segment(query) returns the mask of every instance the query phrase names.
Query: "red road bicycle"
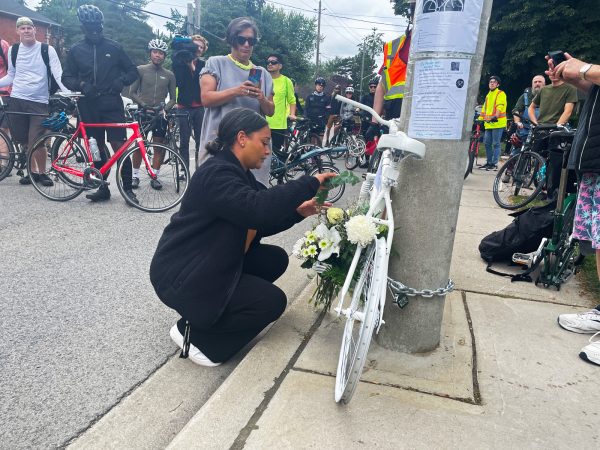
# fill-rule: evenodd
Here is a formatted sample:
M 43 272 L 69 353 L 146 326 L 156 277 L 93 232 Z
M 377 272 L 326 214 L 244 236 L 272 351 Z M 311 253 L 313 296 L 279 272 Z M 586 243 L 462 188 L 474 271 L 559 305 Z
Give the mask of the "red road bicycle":
M 476 115 L 472 128 L 469 146 L 468 151 L 468 157 L 466 170 L 464 176 L 465 180 L 469 174 L 472 173 L 473 168 L 479 152 L 481 141 L 483 122 L 476 119 L 479 114 Z
M 107 182 L 103 177 L 108 174 L 112 166 L 117 163 L 116 179 L 119 191 L 129 205 L 147 212 L 163 212 L 179 204 L 187 188 L 190 177 L 188 169 L 177 152 L 169 147 L 158 143 L 144 142 L 139 123 L 86 123 L 80 122 L 72 135 L 61 133 L 50 133 L 39 138 L 32 146 L 34 150 L 28 155 L 27 166 L 33 185 L 38 192 L 48 199 L 56 201 L 66 201 L 75 198 L 84 191 L 96 189 Z M 121 128 L 130 129 L 134 132 L 100 169 L 94 167 L 92 154 L 86 128 Z M 139 173 L 140 183 L 136 191 L 137 200 L 129 197 L 123 186 L 123 170 L 124 162 L 137 152 L 141 154 L 144 166 Z M 152 168 L 153 158 L 162 158 L 162 162 L 158 171 Z M 37 174 L 46 174 L 52 182 L 43 184 Z M 151 180 L 159 180 L 162 187 L 157 190 L 150 185 Z

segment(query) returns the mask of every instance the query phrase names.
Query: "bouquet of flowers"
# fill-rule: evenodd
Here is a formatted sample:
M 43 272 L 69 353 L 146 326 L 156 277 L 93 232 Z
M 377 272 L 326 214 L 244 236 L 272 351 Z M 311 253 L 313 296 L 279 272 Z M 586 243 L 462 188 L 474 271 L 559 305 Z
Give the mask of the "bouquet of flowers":
M 368 209 L 368 205 L 359 205 L 346 210 L 339 208 L 329 208 L 325 214 L 320 215 L 318 224 L 311 230 L 306 232 L 295 244 L 293 248 L 293 255 L 303 260 L 302 267 L 308 269 L 314 269 L 317 273 L 317 288 L 311 299 L 315 306 L 329 309 L 333 300 L 337 295 L 342 287 L 352 261 L 357 245 L 366 246 L 377 237 L 388 231 L 386 226 L 378 226 L 369 218 L 364 215 Z M 358 267 L 355 273 L 357 277 L 363 262 L 359 261 Z

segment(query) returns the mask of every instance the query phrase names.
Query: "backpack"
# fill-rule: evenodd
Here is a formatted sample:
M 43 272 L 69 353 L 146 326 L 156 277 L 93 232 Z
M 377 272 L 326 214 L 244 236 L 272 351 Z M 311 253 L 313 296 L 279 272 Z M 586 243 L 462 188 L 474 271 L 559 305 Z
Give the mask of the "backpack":
M 46 43 L 41 43 L 41 55 L 47 70 L 48 84 L 49 94 L 52 95 L 59 90 L 59 86 L 51 72 L 49 60 L 49 45 Z M 11 60 L 14 68 L 16 68 L 16 62 L 19 49 L 20 43 L 15 43 L 11 48 Z
M 553 211 L 556 207 L 556 203 L 553 202 L 538 208 L 532 208 L 524 212 L 516 213 L 513 222 L 503 229 L 492 233 L 482 239 L 479 245 L 479 251 L 482 259 L 488 263 L 486 271 L 499 275 L 511 277 L 512 281 L 532 281 L 527 275 L 537 267 L 532 267 L 525 272 L 515 275 L 494 271 L 491 267 L 494 262 L 505 262 L 512 263 L 512 257 L 514 253 L 529 253 L 537 250 L 543 238 L 548 238 L 552 236 L 554 217 Z

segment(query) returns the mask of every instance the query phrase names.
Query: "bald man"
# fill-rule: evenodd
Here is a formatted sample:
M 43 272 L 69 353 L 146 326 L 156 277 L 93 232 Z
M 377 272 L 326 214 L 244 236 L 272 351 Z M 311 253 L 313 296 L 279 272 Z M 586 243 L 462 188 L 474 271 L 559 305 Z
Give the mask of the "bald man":
M 529 119 L 529 112 L 528 110 L 533 98 L 537 95 L 546 84 L 546 78 L 542 75 L 535 75 L 532 80 L 531 87 L 526 88 L 523 93 L 519 98 L 512 113 L 517 112 L 525 119 Z M 513 119 L 518 129 L 518 135 L 522 138 L 526 137 L 529 131 L 529 124 L 522 121 L 521 117 L 513 114 Z M 535 113 L 537 119 L 539 112 L 539 106 L 535 106 Z

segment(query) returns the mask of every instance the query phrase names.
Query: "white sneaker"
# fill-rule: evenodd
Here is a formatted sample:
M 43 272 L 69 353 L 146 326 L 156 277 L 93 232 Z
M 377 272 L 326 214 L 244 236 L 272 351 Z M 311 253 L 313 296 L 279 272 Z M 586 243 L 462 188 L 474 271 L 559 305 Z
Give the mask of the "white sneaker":
M 595 333 L 600 332 L 600 311 L 594 308 L 593 310 L 577 314 L 562 314 L 558 316 L 558 324 L 563 328 L 570 331 L 578 333 Z
M 201 366 L 214 367 L 221 365 L 221 363 L 214 363 L 201 352 L 198 348 L 191 344 L 190 343 L 189 352 L 189 359 L 193 362 Z M 170 336 L 173 341 L 179 346 L 179 348 L 183 349 L 183 343 L 184 339 L 182 334 L 178 331 L 177 323 L 170 329 Z
M 583 347 L 579 355 L 583 359 L 593 364 L 600 365 L 600 340 L 594 341 L 592 340 L 600 334 L 600 331 L 592 336 L 589 340 L 590 344 Z

